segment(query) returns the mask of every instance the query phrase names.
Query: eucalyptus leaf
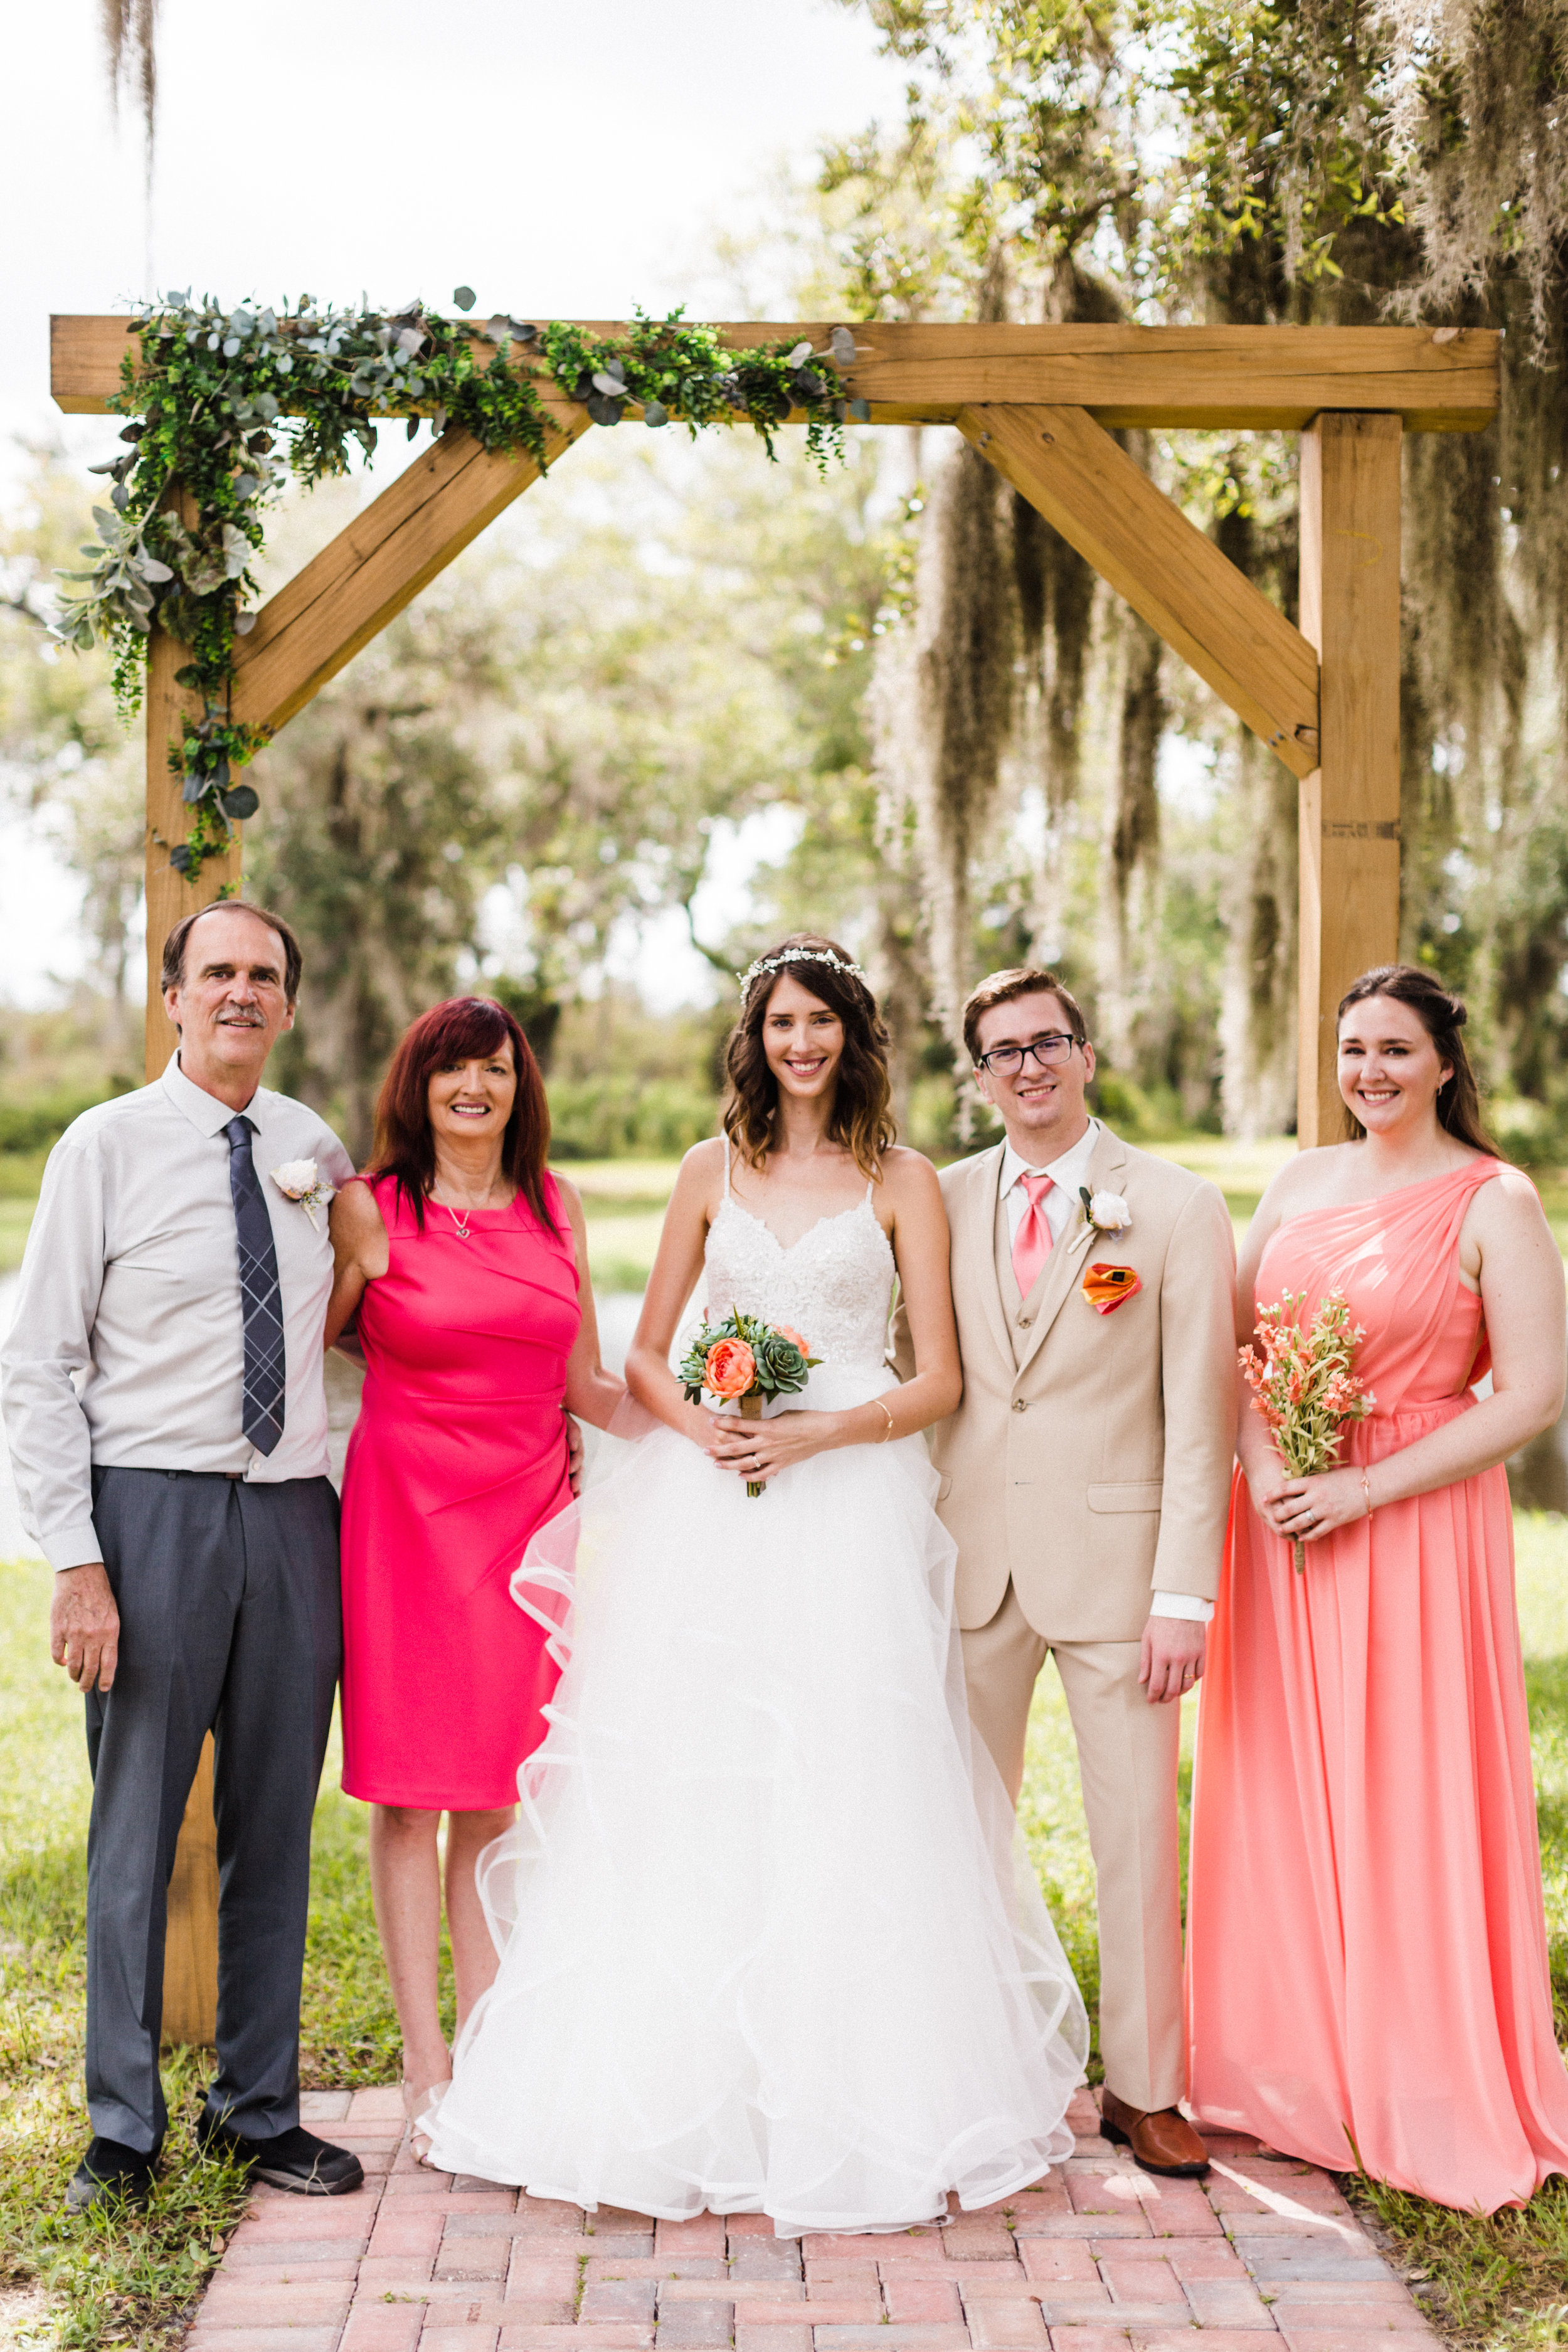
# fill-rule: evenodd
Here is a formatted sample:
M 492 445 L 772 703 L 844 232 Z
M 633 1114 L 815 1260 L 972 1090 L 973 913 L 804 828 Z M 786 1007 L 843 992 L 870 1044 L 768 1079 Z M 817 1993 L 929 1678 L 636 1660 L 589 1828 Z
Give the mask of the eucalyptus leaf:
M 624 377 L 604 371 L 594 373 L 592 379 L 593 387 L 609 398 L 625 397 L 626 390 Z
M 406 429 L 406 439 L 412 441 L 416 437 L 419 427 L 419 418 L 411 416 L 407 421 Z
M 870 419 L 870 404 L 868 399 L 857 398 L 848 403 L 848 411 L 851 420 L 859 423 L 868 423 Z
M 205 796 L 207 789 L 207 780 L 198 772 L 186 775 L 183 788 L 183 801 L 187 805 L 194 805 Z
M 829 346 L 833 358 L 840 367 L 853 366 L 857 354 L 855 339 L 851 330 L 840 324 L 832 330 L 829 339 Z
M 161 583 L 173 580 L 175 576 L 171 567 L 153 556 L 143 553 L 139 562 L 138 568 L 141 577 L 144 580 Z
M 123 511 L 129 507 L 131 496 L 130 492 L 123 483 L 117 481 L 110 494 L 112 503 L 117 510 Z
M 118 437 L 123 442 L 132 444 L 139 442 L 144 436 L 146 427 L 140 422 L 132 422 L 122 430 Z
M 656 399 L 650 399 L 644 404 L 643 415 L 644 424 L 652 428 L 663 427 L 668 422 L 668 413 L 664 404 Z
M 796 345 L 787 355 L 785 364 L 792 369 L 799 368 L 812 355 L 812 346 L 808 338 Z
M 224 340 L 222 346 L 223 354 L 226 359 L 237 356 L 240 347 L 239 339 L 232 335 Z
M 474 289 L 466 285 L 460 285 L 454 289 L 452 299 L 458 309 L 466 313 L 473 309 L 477 298 Z
M 585 404 L 588 415 L 595 423 L 605 426 L 614 426 L 619 423 L 622 413 L 621 401 L 595 394 Z
M 236 614 L 234 621 L 234 628 L 237 635 L 245 636 L 249 635 L 255 627 L 257 617 L 256 612 L 242 612 Z
M 233 821 L 244 821 L 254 815 L 259 806 L 259 796 L 252 786 L 242 783 L 221 796 L 220 803 L 224 815 Z

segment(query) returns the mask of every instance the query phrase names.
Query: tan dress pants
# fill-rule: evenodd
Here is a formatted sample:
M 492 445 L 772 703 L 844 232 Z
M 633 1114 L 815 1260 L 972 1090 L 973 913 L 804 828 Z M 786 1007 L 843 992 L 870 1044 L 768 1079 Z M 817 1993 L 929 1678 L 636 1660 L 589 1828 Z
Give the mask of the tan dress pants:
M 1016 1804 L 1023 1780 L 1027 1725 L 1034 1686 L 1048 1651 L 1053 1657 L 1067 1697 L 1076 1739 L 1086 1820 L 1096 1872 L 1101 1975 L 1100 2039 L 1108 2086 L 1128 2105 L 1147 2112 L 1175 2105 L 1185 2093 L 1177 1795 L 1180 1705 L 1151 1705 L 1137 1679 L 1141 1645 L 1134 1642 L 1063 1643 L 1048 1641 L 1030 1625 L 1010 1581 L 1001 1608 L 986 1625 L 962 1634 L 970 1716 Z

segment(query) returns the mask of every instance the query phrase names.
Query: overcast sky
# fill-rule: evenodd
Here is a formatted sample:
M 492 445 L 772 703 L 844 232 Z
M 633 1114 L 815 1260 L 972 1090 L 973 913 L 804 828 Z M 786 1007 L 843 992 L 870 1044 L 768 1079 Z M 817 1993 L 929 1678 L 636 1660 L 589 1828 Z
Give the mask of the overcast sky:
M 786 158 L 807 163 L 818 142 L 900 112 L 903 80 L 861 15 L 822 0 L 488 0 L 420 8 L 408 0 L 275 0 L 264 12 L 211 0 L 162 0 L 158 161 L 151 219 L 143 202 L 141 125 L 129 104 L 115 123 L 98 46 L 99 0 L 56 0 L 45 10 L 7 9 L 0 133 L 14 229 L 0 262 L 0 496 L 15 478 L 15 436 L 64 436 L 71 448 L 94 456 L 105 427 L 89 419 L 62 420 L 47 397 L 48 313 L 111 310 L 171 286 L 242 297 L 447 300 L 457 282 L 475 287 L 480 306 L 531 315 L 617 316 L 703 294 L 717 231 L 755 222 L 768 176 Z M 27 993 L 31 973 L 73 969 L 74 888 L 43 849 L 12 824 L 0 828 L 0 993 Z

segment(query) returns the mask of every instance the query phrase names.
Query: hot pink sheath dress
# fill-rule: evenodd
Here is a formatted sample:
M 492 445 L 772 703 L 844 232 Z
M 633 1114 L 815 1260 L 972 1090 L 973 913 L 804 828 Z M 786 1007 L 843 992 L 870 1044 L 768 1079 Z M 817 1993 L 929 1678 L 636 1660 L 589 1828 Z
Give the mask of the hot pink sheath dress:
M 366 1801 L 430 1810 L 490 1810 L 516 1802 L 518 1769 L 545 1734 L 541 1712 L 558 1679 L 540 1627 L 511 1601 L 508 1585 L 535 1529 L 570 1502 L 563 1405 L 567 1361 L 581 1322 L 574 1238 L 557 1187 L 547 1174 L 544 1190 L 558 1232 L 544 1231 L 521 1196 L 508 1208 L 466 1214 L 467 1240 L 446 1207 L 427 1201 L 424 1233 L 391 1178 L 374 1186 L 390 1236 L 389 1271 L 367 1286 L 358 1318 L 367 1370 L 360 1417 L 350 1439 L 342 1497 L 344 1791 Z
M 1295 1573 L 1290 1543 L 1262 1525 L 1238 1473 L 1199 1719 L 1190 1864 L 1188 1969 L 1192 2104 L 1202 2121 L 1257 2135 L 1276 2149 L 1338 2171 L 1355 2169 L 1447 2205 L 1485 2212 L 1528 2199 L 1548 2174 L 1568 2170 L 1568 2075 L 1554 2039 L 1528 1718 L 1513 1585 L 1512 1523 L 1505 1470 L 1501 1467 L 1379 1509 L 1307 1547 L 1304 1573 Z M 1341 1288 L 1364 1335 L 1354 1367 L 1376 1398 L 1374 1412 L 1345 1434 L 1340 1460 L 1357 1467 L 1397 1452 L 1468 1410 L 1488 1358 L 1480 1299 L 1461 1283 L 1457 1243 L 1469 1201 L 1499 1164 L 1482 1160 L 1371 1202 L 1289 1217 L 1268 1241 L 1258 1281 L 1259 1303 L 1305 1291 L 1305 1319 L 1326 1292 Z

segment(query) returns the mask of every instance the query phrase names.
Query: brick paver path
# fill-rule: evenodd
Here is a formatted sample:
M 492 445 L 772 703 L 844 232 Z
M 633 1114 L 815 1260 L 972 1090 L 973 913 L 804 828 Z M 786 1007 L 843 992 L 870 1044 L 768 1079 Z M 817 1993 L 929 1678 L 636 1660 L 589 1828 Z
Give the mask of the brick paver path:
M 1436 2342 L 1417 2307 L 1325 2175 L 1239 2138 L 1211 2138 L 1215 2161 L 1206 2183 L 1158 2180 L 1101 2138 L 1092 2094 L 1079 2092 L 1072 2114 L 1079 2152 L 1044 2183 L 994 2208 L 889 2236 L 813 2235 L 778 2241 L 763 2216 L 707 2216 L 674 2224 L 603 2207 L 595 2214 L 416 2167 L 406 2147 L 395 2090 L 308 2095 L 303 2120 L 363 2156 L 367 2186 L 353 2197 L 313 2201 L 263 2189 L 258 2192 L 199 2307 L 187 2352 L 1194 2352 L 1192 2331 L 1215 2332 L 1214 2352 L 1420 2352 Z

